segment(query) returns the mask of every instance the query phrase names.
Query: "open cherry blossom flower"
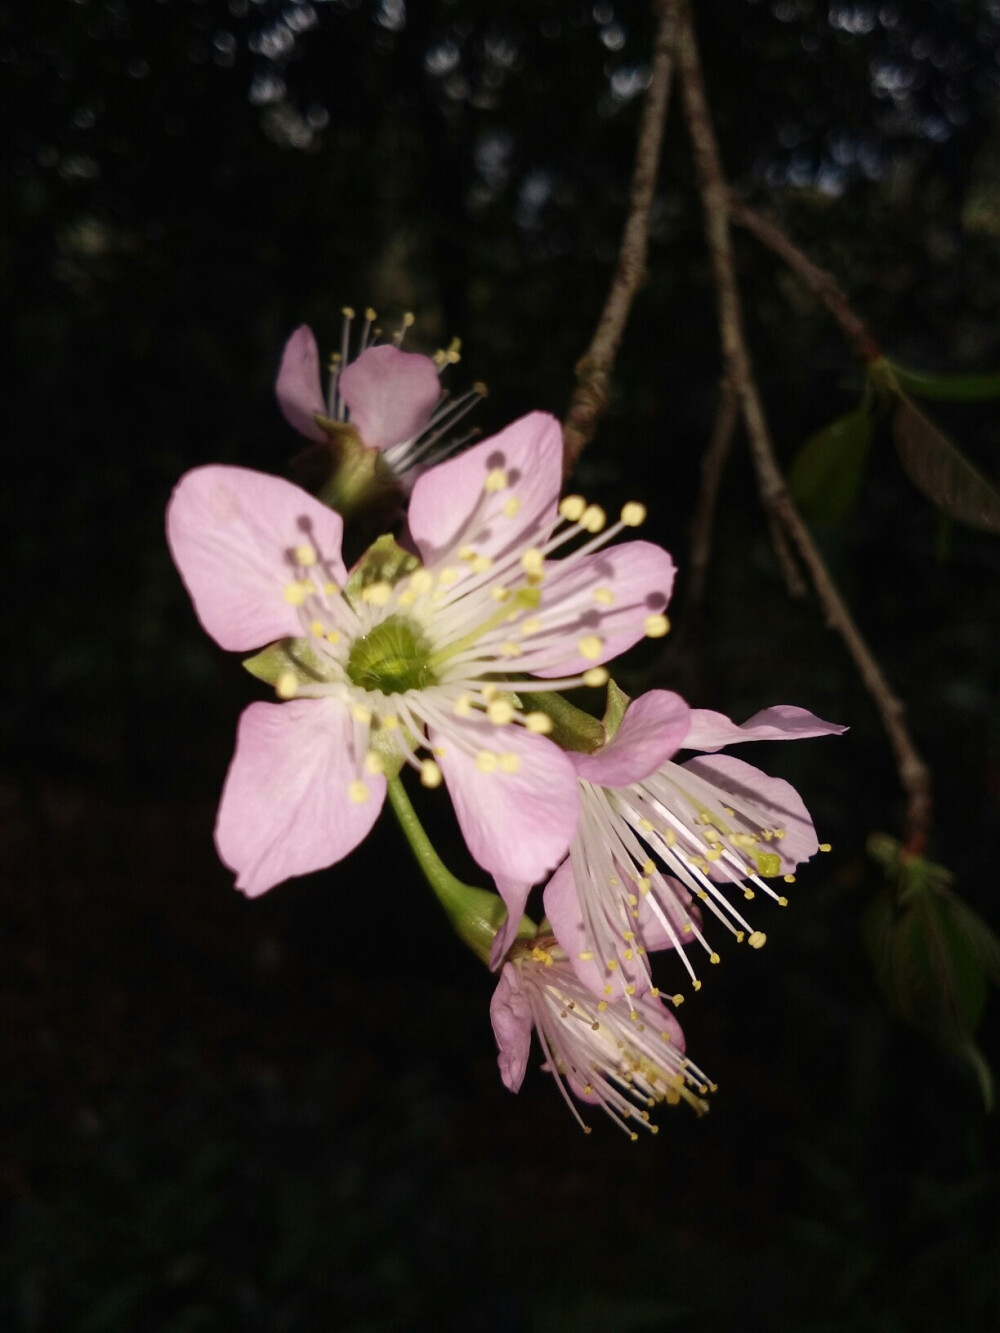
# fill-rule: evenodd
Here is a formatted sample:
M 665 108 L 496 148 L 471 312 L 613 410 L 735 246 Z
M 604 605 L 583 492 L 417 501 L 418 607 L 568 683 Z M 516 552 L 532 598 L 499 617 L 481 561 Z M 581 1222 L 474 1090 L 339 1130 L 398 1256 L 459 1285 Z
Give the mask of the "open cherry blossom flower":
M 380 538 L 349 577 L 341 559 L 342 521 L 336 513 L 284 480 L 233 467 L 205 466 L 181 478 L 167 512 L 168 543 L 204 627 L 224 649 L 245 650 L 282 638 L 268 653 L 282 664 L 271 678 L 283 704 L 253 703 L 243 717 L 217 820 L 216 845 L 244 892 L 258 895 L 285 877 L 330 864 L 347 854 L 369 831 L 385 796 L 385 772 L 409 763 L 429 788 L 446 782 L 470 852 L 501 883 L 535 883 L 564 857 L 575 828 L 580 801 L 573 761 L 547 738 L 549 717 L 523 703 L 535 691 L 604 684 L 608 672 L 599 664 L 648 633 L 660 634 L 674 570 L 668 553 L 646 542 L 628 542 L 604 551 L 605 542 L 642 520 L 641 505 L 626 505 L 621 521 L 606 527 L 602 510 L 574 496 L 557 506 L 561 474 L 561 430 L 555 418 L 537 412 L 417 480 L 408 511 L 414 556 Z
M 456 345 L 433 358 L 403 351 L 400 345 L 414 318 L 408 314 L 392 343 L 371 342 L 374 310 L 366 310 L 357 357 L 350 361 L 350 333 L 355 311 L 345 307 L 341 349 L 332 357 L 326 395 L 322 388 L 320 358 L 315 336 L 306 324 L 299 327 L 285 345 L 276 385 L 278 404 L 288 423 L 304 437 L 320 443 L 345 430 L 356 435 L 362 445 L 379 453 L 392 472 L 408 487 L 419 472 L 462 443 L 455 439 L 450 446 L 443 444 L 444 438 L 486 391 L 479 385 L 453 400 L 442 393 L 439 376 L 444 367 L 458 360 Z
M 544 937 L 516 945 L 502 970 L 491 1003 L 491 1019 L 499 1050 L 498 1062 L 503 1082 L 515 1094 L 520 1088 L 527 1068 L 533 1027 L 545 1058 L 543 1068 L 552 1074 L 572 1114 L 585 1132 L 590 1133 L 573 1099 L 599 1107 L 635 1141 L 638 1127 L 658 1132 L 648 1113 L 659 1101 L 674 1105 L 684 1099 L 700 1113 L 708 1109 L 704 1094 L 716 1088 L 685 1055 L 684 1035 L 675 1017 L 659 999 L 647 994 L 630 1007 L 620 1000 L 598 999 L 578 978 L 559 945 L 551 938 Z
M 800 707 L 781 705 L 759 712 L 740 727 L 719 713 L 690 709 L 680 695 L 653 690 L 629 704 L 612 739 L 595 753 L 570 755 L 580 779 L 581 813 L 568 860 L 554 875 L 543 893 L 546 917 L 581 980 L 596 993 L 636 1002 L 633 997 L 658 994 L 650 975 L 649 952 L 675 946 L 696 990 L 702 985 L 684 945 L 697 941 L 715 964 L 720 958 L 702 931 L 702 912 L 716 916 L 738 940 L 759 949 L 767 937 L 749 924 L 726 891 L 752 900 L 758 890 L 784 906 L 788 900 L 766 881 L 777 876 L 793 882 L 795 867 L 821 849 L 809 814 L 792 785 L 730 756 L 703 755 L 678 764 L 672 758 L 679 749 L 710 751 L 732 742 L 839 734 L 845 727 L 823 721 Z

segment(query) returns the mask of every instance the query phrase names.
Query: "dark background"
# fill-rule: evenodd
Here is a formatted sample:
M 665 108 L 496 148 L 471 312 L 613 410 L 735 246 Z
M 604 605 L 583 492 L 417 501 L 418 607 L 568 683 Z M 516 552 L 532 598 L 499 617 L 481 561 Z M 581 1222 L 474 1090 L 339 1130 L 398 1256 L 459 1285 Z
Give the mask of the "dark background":
M 403 0 L 35 0 L 0 17 L 6 172 L 0 250 L 8 312 L 4 524 L 12 557 L 4 590 L 3 1087 L 2 1183 L 9 1216 L 0 1310 L 4 1328 L 67 1332 L 232 1330 L 736 1330 L 802 1333 L 979 1333 L 1000 1318 L 997 1128 L 967 1070 L 888 1015 L 862 944 L 858 920 L 881 880 L 863 847 L 873 828 L 898 834 L 902 800 L 875 711 L 813 601 L 788 599 L 740 447 L 726 472 L 702 647 L 633 658 L 626 684 L 673 686 L 737 718 L 783 700 L 850 724 L 847 736 L 746 753 L 799 785 L 834 853 L 803 871 L 787 912 L 755 911 L 770 940 L 763 955 L 734 949 L 681 1014 L 693 1055 L 721 1084 L 707 1119 L 664 1107 L 659 1137 L 631 1144 L 604 1122 L 580 1136 L 546 1075 L 533 1071 L 516 1099 L 499 1084 L 488 1017 L 491 980 L 450 934 L 388 814 L 348 862 L 246 903 L 213 853 L 211 825 L 239 711 L 260 689 L 201 633 L 164 546 L 161 515 L 172 485 L 187 467 L 218 460 L 282 472 L 298 443 L 275 409 L 271 387 L 285 336 L 304 319 L 333 347 L 344 302 L 419 315 L 410 346 L 427 352 L 460 334 L 464 355 L 450 382 L 490 384 L 476 423 L 488 433 L 532 407 L 562 412 L 603 300 L 620 234 L 652 29 L 644 4 Z M 696 6 L 710 94 L 731 181 L 839 277 L 885 347 L 902 362 L 934 370 L 994 369 L 1000 350 L 1000 8 L 996 3 L 713 0 Z M 880 435 L 857 515 L 817 538 L 897 689 L 937 780 L 937 824 L 930 852 L 983 915 L 999 923 L 998 539 L 945 524 L 909 483 Z M 578 470 L 577 485 L 610 505 L 635 496 L 650 505 L 649 530 L 681 563 L 720 371 L 712 292 L 686 138 L 674 104 L 653 220 L 649 271 L 618 362 L 612 408 Z M 736 237 L 753 351 L 781 457 L 858 399 L 862 377 L 827 316 L 749 237 Z M 992 475 L 1000 472 L 996 407 L 935 407 L 935 416 Z M 447 860 L 470 875 L 443 799 L 419 803 Z M 980 1042 L 997 1063 L 995 1003 Z

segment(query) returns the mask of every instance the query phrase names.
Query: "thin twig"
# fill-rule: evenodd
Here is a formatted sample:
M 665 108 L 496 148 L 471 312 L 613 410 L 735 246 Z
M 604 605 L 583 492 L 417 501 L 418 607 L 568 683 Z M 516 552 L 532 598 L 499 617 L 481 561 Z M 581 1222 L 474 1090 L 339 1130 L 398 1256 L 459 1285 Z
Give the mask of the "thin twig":
M 893 691 L 852 617 L 790 495 L 777 461 L 747 346 L 733 258 L 728 216 L 729 200 L 707 102 L 688 0 L 674 0 L 677 17 L 676 57 L 682 84 L 685 114 L 692 142 L 697 176 L 705 214 L 706 235 L 713 268 L 723 356 L 727 376 L 739 398 L 762 503 L 784 526 L 808 571 L 829 626 L 839 632 L 880 715 L 893 751 L 899 778 L 907 797 L 906 828 L 908 851 L 921 852 L 929 828 L 932 802 L 930 771 L 914 745 L 904 721 L 904 707 Z
M 614 276 L 590 346 L 575 368 L 576 382 L 563 425 L 564 453 L 564 475 L 569 475 L 608 405 L 610 377 L 634 297 L 645 280 L 650 218 L 671 85 L 674 16 L 671 0 L 654 0 L 654 10 L 658 15 L 651 78 L 641 117 L 629 202 L 629 208 Z
M 739 403 L 737 394 L 729 379 L 723 378 L 720 384 L 720 392 L 715 421 L 710 438 L 701 462 L 701 483 L 691 526 L 688 564 L 689 577 L 685 618 L 689 615 L 698 616 L 704 599 L 719 487 L 739 416 Z
M 806 286 L 827 308 L 857 356 L 865 365 L 882 357 L 881 349 L 863 322 L 854 312 L 844 291 L 834 277 L 814 263 L 771 221 L 764 218 L 729 194 L 728 209 L 731 220 L 748 231 L 767 248 L 784 261 L 803 281 Z

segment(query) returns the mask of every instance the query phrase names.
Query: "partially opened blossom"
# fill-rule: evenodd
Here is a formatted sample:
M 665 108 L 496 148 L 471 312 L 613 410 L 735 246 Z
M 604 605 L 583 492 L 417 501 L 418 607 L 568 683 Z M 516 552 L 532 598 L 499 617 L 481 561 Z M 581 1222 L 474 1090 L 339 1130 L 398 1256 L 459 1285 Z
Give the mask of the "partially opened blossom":
M 703 931 L 703 917 L 714 916 L 739 940 L 761 948 L 767 937 L 752 926 L 735 903 L 761 892 L 784 906 L 786 898 L 767 881 L 776 877 L 791 883 L 796 867 L 820 849 L 810 816 L 793 786 L 735 758 L 707 754 L 678 763 L 672 758 L 679 749 L 709 751 L 733 742 L 818 736 L 846 730 L 795 706 L 781 705 L 759 712 L 740 727 L 719 713 L 690 708 L 678 694 L 652 691 L 630 703 L 613 738 L 595 753 L 570 755 L 580 779 L 581 813 L 569 858 L 551 879 L 543 894 L 547 919 L 581 980 L 599 995 L 633 997 L 656 993 L 650 973 L 649 953 L 667 947 L 676 947 L 696 990 L 702 985 L 688 951 L 680 947 L 697 941 L 715 964 L 720 958 Z
M 331 357 L 327 390 L 323 390 L 319 349 L 311 329 L 303 324 L 292 334 L 285 346 L 275 388 L 279 406 L 288 423 L 307 439 L 321 443 L 333 436 L 353 435 L 363 447 L 376 452 L 407 488 L 421 469 L 442 456 L 444 438 L 483 394 L 482 385 L 452 400 L 442 393 L 439 375 L 443 368 L 459 358 L 452 348 L 434 358 L 401 350 L 400 342 L 413 317 L 408 315 L 391 343 L 371 342 L 374 310 L 366 310 L 358 354 L 350 361 L 350 337 L 354 311 L 346 309 L 341 349 Z
M 658 1132 L 649 1112 L 659 1101 L 674 1105 L 684 1099 L 700 1113 L 708 1108 L 703 1095 L 715 1087 L 685 1055 L 684 1035 L 675 1017 L 657 997 L 645 996 L 630 1007 L 621 1000 L 598 999 L 579 979 L 555 939 L 544 937 L 515 946 L 503 967 L 491 1004 L 491 1019 L 499 1050 L 498 1063 L 504 1084 L 516 1094 L 525 1078 L 533 1028 L 544 1056 L 543 1068 L 552 1074 L 576 1121 L 590 1132 L 573 1100 L 599 1107 L 634 1140 L 639 1127 Z
M 575 828 L 579 805 L 577 776 L 571 758 L 546 738 L 550 719 L 527 704 L 533 691 L 605 683 L 603 662 L 644 635 L 661 633 L 674 570 L 667 552 L 640 540 L 600 549 L 623 528 L 641 521 L 641 506 L 627 505 L 621 521 L 606 528 L 603 511 L 572 496 L 558 508 L 562 447 L 556 419 L 537 412 L 417 480 L 409 508 L 410 538 L 418 556 L 376 543 L 350 579 L 341 561 L 341 518 L 284 480 L 233 467 L 204 467 L 187 474 L 177 486 L 168 511 L 168 541 L 203 626 L 224 649 L 245 650 L 282 638 L 275 687 L 284 704 L 253 703 L 243 716 L 217 822 L 217 847 L 246 893 L 259 894 L 287 876 L 327 865 L 346 855 L 369 830 L 385 797 L 385 772 L 408 762 L 430 788 L 446 782 L 471 853 L 501 883 L 535 883 L 563 858 Z

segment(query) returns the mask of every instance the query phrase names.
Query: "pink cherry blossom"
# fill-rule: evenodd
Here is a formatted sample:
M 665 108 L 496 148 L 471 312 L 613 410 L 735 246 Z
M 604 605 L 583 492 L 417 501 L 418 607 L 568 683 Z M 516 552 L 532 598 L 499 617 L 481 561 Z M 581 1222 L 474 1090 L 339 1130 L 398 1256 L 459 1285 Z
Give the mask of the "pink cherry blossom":
M 491 1004 L 491 1019 L 499 1050 L 498 1061 L 503 1083 L 516 1094 L 525 1076 L 534 1028 L 544 1056 L 543 1069 L 552 1074 L 569 1109 L 585 1132 L 590 1132 L 573 1100 L 599 1107 L 635 1141 L 639 1127 L 657 1133 L 648 1113 L 659 1101 L 675 1104 L 684 1099 L 700 1113 L 708 1109 L 703 1094 L 716 1090 L 699 1068 L 685 1056 L 684 1035 L 674 1016 L 659 999 L 646 995 L 630 1007 L 620 1000 L 598 999 L 579 979 L 555 939 L 541 938 L 516 945 L 503 967 Z
M 168 508 L 168 543 L 204 627 L 223 647 L 246 651 L 280 636 L 290 640 L 288 666 L 276 680 L 278 697 L 295 703 L 253 705 L 244 716 L 219 815 L 216 844 L 244 892 L 258 895 L 285 877 L 340 860 L 366 835 L 384 799 L 386 763 L 407 762 L 430 788 L 446 782 L 471 854 L 501 883 L 536 883 L 566 855 L 579 810 L 578 779 L 571 758 L 546 738 L 550 719 L 525 703 L 534 691 L 606 682 L 603 660 L 650 632 L 658 633 L 675 571 L 667 552 L 639 540 L 604 551 L 603 544 L 640 519 L 639 506 L 626 506 L 622 521 L 606 527 L 603 512 L 571 496 L 560 512 L 561 430 L 555 418 L 535 412 L 464 454 L 425 473 L 415 484 L 409 512 L 411 538 L 418 555 L 385 577 L 374 559 L 349 581 L 341 559 L 341 519 L 291 483 L 231 466 L 198 468 L 181 479 Z
M 405 322 L 392 344 L 370 342 L 373 311 L 367 311 L 360 339 L 360 350 L 354 360 L 349 360 L 350 330 L 354 312 L 346 310 L 341 352 L 333 358 L 327 392 L 323 392 L 319 350 L 311 328 L 302 324 L 286 342 L 276 383 L 276 396 L 283 415 L 296 431 L 317 443 L 326 440 L 332 423 L 353 426 L 364 445 L 379 452 L 389 467 L 409 485 L 420 470 L 450 451 L 440 442 L 482 395 L 481 385 L 452 400 L 442 394 L 439 376 L 442 368 L 458 358 L 455 353 L 439 353 L 437 359 L 403 351 L 399 345 L 410 320 Z
M 709 749 L 737 741 L 802 738 L 845 731 L 799 708 L 782 704 L 757 714 L 740 727 L 719 713 L 691 709 L 678 694 L 653 690 L 630 704 L 613 739 L 595 753 L 570 755 L 581 781 L 581 813 L 568 860 L 551 879 L 544 893 L 546 917 L 581 980 L 597 993 L 626 999 L 657 992 L 650 975 L 649 953 L 668 947 L 676 948 L 696 990 L 701 984 L 687 951 L 679 947 L 697 941 L 715 964 L 720 958 L 702 931 L 702 913 L 716 917 L 737 939 L 759 949 L 767 937 L 751 926 L 726 892 L 751 900 L 759 890 L 783 906 L 787 900 L 766 881 L 778 876 L 791 883 L 796 867 L 820 849 L 809 814 L 793 786 L 733 757 L 710 755 L 675 763 L 672 756 L 680 749 Z

